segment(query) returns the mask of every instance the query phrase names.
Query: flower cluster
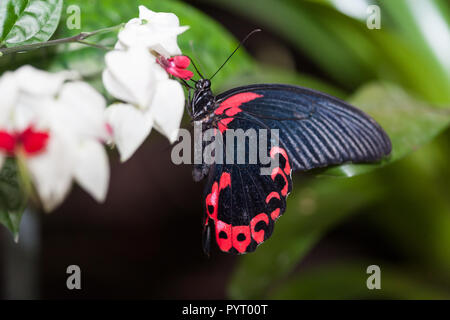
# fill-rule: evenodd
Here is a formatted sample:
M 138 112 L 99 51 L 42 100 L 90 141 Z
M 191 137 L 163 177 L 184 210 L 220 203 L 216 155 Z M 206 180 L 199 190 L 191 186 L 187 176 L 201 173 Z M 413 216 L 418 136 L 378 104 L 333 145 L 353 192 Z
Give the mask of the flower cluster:
M 0 80 L 0 95 L 3 99 L 0 105 L 0 164 L 2 164 L 6 156 L 15 156 L 24 162 L 45 209 L 50 211 L 60 204 L 69 190 L 74 180 L 99 201 L 104 201 L 109 181 L 109 163 L 102 142 L 109 139 L 109 131 L 105 119 L 106 101 L 98 92 L 86 83 L 75 80 L 76 75 L 70 72 L 50 73 L 38 70 L 30 66 L 24 66 L 14 72 L 6 72 Z
M 139 6 L 139 18 L 130 20 L 119 34 L 115 50 L 107 53 L 105 60 L 107 67 L 103 74 L 103 83 L 110 94 L 123 102 L 114 104 L 107 108 L 107 118 L 113 130 L 114 140 L 121 155 L 121 160 L 125 161 L 130 158 L 154 128 L 165 136 L 172 142 L 176 140 L 184 108 L 185 99 L 182 87 L 178 81 L 171 79 L 170 75 L 184 79 L 192 78 L 192 72 L 186 69 L 190 63 L 189 57 L 180 56 L 181 51 L 177 44 L 177 36 L 189 28 L 180 25 L 177 16 L 171 13 L 156 13 L 143 6 Z
M 26 65 L 13 72 L 6 72 L 0 78 L 0 95 L 2 99 L 0 106 L 0 170 L 6 157 L 15 157 L 23 164 L 45 209 L 50 212 L 63 201 L 75 181 L 98 201 L 104 201 L 107 193 L 110 172 L 108 158 L 104 147 L 105 143 L 117 145 L 122 161 L 129 159 L 146 138 L 153 127 L 168 138 L 172 142 L 176 140 L 184 108 L 184 92 L 179 82 L 172 78 L 189 79 L 194 75 L 187 68 L 190 63 L 189 58 L 182 56 L 177 43 L 177 36 L 188 29 L 179 25 L 178 17 L 171 13 L 154 13 L 141 5 L 139 18 L 131 19 L 120 32 L 115 49 L 105 55 L 106 68 L 103 74 L 103 83 L 108 92 L 120 102 L 107 107 L 105 98 L 89 85 L 79 80 L 77 74 L 67 71 L 52 74 Z

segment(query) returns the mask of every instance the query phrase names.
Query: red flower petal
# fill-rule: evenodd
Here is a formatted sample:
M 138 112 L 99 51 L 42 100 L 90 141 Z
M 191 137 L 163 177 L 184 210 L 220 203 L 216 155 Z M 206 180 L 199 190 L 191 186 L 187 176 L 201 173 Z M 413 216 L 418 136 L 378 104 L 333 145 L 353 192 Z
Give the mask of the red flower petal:
M 45 132 L 34 131 L 33 127 L 29 127 L 23 132 L 19 135 L 19 139 L 22 144 L 24 149 L 26 153 L 30 155 L 35 154 L 42 151 L 48 145 L 49 134 Z
M 186 69 L 190 64 L 190 60 L 188 57 L 184 56 L 176 56 L 174 57 L 169 59 L 169 61 L 173 60 L 177 68 Z
M 190 71 L 185 69 L 190 65 L 190 59 L 185 56 L 177 56 L 167 59 L 161 55 L 156 61 L 166 70 L 166 72 L 174 76 L 175 77 L 180 78 L 186 80 L 190 80 L 194 74 Z
M 193 72 L 192 72 L 189 70 L 187 70 L 179 68 L 173 67 L 171 67 L 166 70 L 166 71 L 176 77 L 186 80 L 190 80 L 193 76 Z
M 16 142 L 16 140 L 14 136 L 5 131 L 0 131 L 0 150 L 11 154 L 12 153 L 13 153 L 15 148 Z

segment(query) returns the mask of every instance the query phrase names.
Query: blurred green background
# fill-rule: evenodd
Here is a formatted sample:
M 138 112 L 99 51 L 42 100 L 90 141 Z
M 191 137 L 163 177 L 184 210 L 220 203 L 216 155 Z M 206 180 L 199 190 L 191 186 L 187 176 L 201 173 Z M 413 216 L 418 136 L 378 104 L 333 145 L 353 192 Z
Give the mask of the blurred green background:
M 178 38 L 184 54 L 191 55 L 206 75 L 212 75 L 244 36 L 254 28 L 260 28 L 264 31 L 253 36 L 214 79 L 213 88 L 216 93 L 238 85 L 253 83 L 291 83 L 317 89 L 345 99 L 373 116 L 387 131 L 393 142 L 393 155 L 381 164 L 369 165 L 345 165 L 314 174 L 298 174 L 294 176 L 294 189 L 289 198 L 287 211 L 277 224 L 273 236 L 253 254 L 219 260 L 231 268 L 217 267 L 220 290 L 209 296 L 207 290 L 194 294 L 174 292 L 181 289 L 175 286 L 163 294 L 148 294 L 143 297 L 163 297 L 265 299 L 360 299 L 365 298 L 450 299 L 450 130 L 450 6 L 446 0 L 398 0 L 394 1 L 344 0 L 303 1 L 293 0 L 204 0 L 180 2 L 170 1 L 66 0 L 63 8 L 75 3 L 81 7 L 83 31 L 89 31 L 123 22 L 137 15 L 137 4 L 143 4 L 155 11 L 173 12 L 191 29 Z M 66 68 L 79 70 L 87 80 L 103 92 L 100 75 L 103 68 L 103 50 L 71 45 L 1 58 L 0 70 L 13 69 L 27 62 L 51 70 Z M 188 265 L 204 267 L 212 262 L 201 257 L 183 258 L 181 265 L 175 257 L 168 260 L 177 264 L 171 271 L 183 275 Z M 381 290 L 368 290 L 366 285 L 368 265 L 378 265 L 381 269 Z M 175 240 L 167 250 L 161 249 L 154 263 L 164 265 L 168 255 L 178 255 L 183 248 Z M 201 193 L 190 192 L 189 202 L 184 203 L 199 220 L 201 216 Z M 80 30 L 68 30 L 65 25 L 68 15 L 65 9 L 55 38 L 77 34 Z M 104 34 L 95 39 L 102 45 L 112 45 L 116 40 L 115 34 Z M 160 145 L 159 137 L 152 137 L 146 146 Z M 380 28 L 369 29 L 372 19 L 379 19 Z M 191 186 L 181 183 L 175 194 L 182 193 Z M 179 228 L 177 219 L 171 219 L 170 230 Z M 199 226 L 184 234 L 197 237 Z M 200 242 L 192 242 L 198 246 L 190 249 L 200 251 Z M 209 259 L 217 259 L 221 253 L 216 253 Z M 146 170 L 136 162 L 132 166 Z M 379 12 L 369 5 L 378 5 Z M 116 296 L 128 296 L 124 291 Z M 188 271 L 182 278 L 189 279 Z M 49 290 L 49 296 L 58 292 Z

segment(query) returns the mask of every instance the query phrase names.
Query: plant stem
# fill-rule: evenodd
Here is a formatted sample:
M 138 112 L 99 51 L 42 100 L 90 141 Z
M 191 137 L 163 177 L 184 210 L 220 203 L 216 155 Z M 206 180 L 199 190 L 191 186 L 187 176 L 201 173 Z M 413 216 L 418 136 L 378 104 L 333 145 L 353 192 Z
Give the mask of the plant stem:
M 24 52 L 57 45 L 76 42 L 95 47 L 100 47 L 100 46 L 83 41 L 88 38 L 98 34 L 103 33 L 114 31 L 121 28 L 124 24 L 119 24 L 119 25 L 111 27 L 101 29 L 90 32 L 82 32 L 79 34 L 71 37 L 52 40 L 44 42 L 5 48 L 0 48 L 0 57 L 6 55 L 19 52 Z

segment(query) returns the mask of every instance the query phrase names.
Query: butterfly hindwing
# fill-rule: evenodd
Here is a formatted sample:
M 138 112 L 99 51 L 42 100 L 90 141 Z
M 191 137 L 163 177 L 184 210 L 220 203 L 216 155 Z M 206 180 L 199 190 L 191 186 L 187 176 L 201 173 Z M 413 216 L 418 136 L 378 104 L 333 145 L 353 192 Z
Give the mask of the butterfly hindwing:
M 214 237 L 221 251 L 240 254 L 254 251 L 256 247 L 271 236 L 275 222 L 286 209 L 286 199 L 292 188 L 291 169 L 286 152 L 276 146 L 267 145 L 266 155 L 272 159 L 278 158 L 278 166 L 266 174 L 261 174 L 261 168 L 269 168 L 271 164 L 263 164 L 259 161 L 253 164 L 247 162 L 243 164 L 238 163 L 236 158 L 233 164 L 216 164 L 211 167 L 205 190 L 205 196 L 204 201 L 206 214 L 204 219 L 205 233 L 210 238 Z M 224 133 L 224 150 L 229 144 L 228 137 Z M 248 122 L 236 119 L 237 122 L 242 121 L 241 125 L 245 130 Z M 250 140 L 246 140 L 246 157 L 248 153 Z M 208 241 L 204 241 L 204 247 L 208 252 L 209 245 Z M 252 124 L 252 128 L 258 127 Z

